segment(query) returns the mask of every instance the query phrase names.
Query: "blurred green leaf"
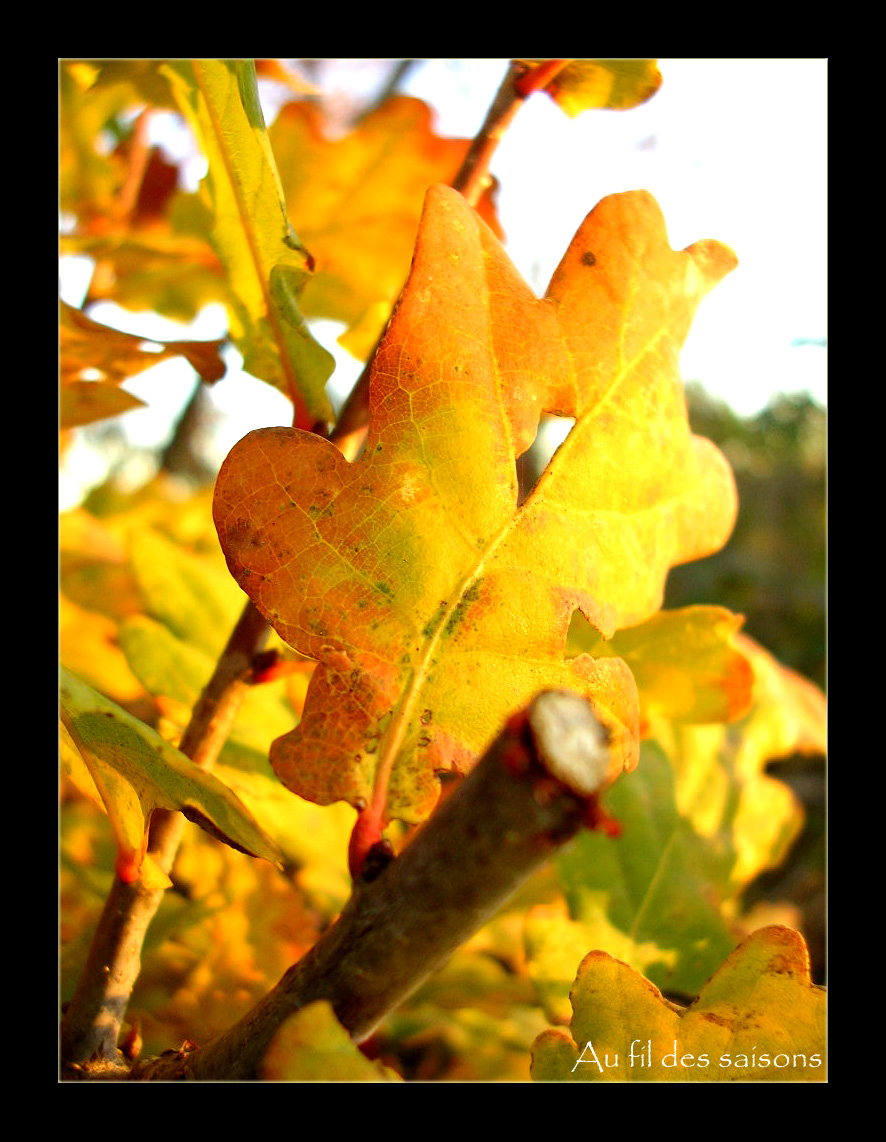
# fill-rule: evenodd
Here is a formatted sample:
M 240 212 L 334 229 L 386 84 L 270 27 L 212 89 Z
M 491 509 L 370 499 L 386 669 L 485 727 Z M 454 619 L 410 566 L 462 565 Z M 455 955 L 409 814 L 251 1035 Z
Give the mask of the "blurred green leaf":
M 335 1082 L 385 1082 L 400 1081 L 399 1076 L 389 1068 L 366 1058 L 336 1018 L 329 1003 L 322 1001 L 307 1005 L 287 1020 L 272 1042 L 264 1061 L 262 1078 L 269 1081 Z

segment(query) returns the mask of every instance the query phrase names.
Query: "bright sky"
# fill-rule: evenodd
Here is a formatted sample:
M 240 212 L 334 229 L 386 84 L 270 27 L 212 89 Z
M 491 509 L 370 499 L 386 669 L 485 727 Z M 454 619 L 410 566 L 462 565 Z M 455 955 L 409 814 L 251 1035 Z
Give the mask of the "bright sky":
M 598 200 L 609 193 L 640 188 L 651 191 L 664 211 L 672 247 L 680 249 L 701 238 L 717 238 L 737 252 L 740 265 L 702 304 L 682 358 L 684 379 L 697 379 L 743 414 L 758 412 L 777 391 L 808 391 L 826 405 L 826 350 L 821 344 L 793 345 L 795 341 L 824 342 L 827 335 L 827 60 L 662 59 L 659 64 L 664 82 L 658 93 L 643 106 L 623 112 L 590 112 L 569 120 L 548 98 L 536 96 L 522 109 L 496 155 L 493 168 L 501 183 L 499 204 L 510 256 L 536 290 L 542 292 L 574 232 Z M 441 131 L 473 135 L 499 82 L 503 61 L 428 61 L 407 79 L 406 90 L 441 107 Z M 446 102 L 434 93 L 452 91 Z
M 496 155 L 492 170 L 501 183 L 498 202 L 509 254 L 528 282 L 541 294 L 584 215 L 606 194 L 639 188 L 650 190 L 663 208 L 672 247 L 681 248 L 700 238 L 717 238 L 735 248 L 740 266 L 703 301 L 681 361 L 685 380 L 697 380 L 745 416 L 760 410 L 776 393 L 807 391 L 826 405 L 827 269 L 827 60 L 664 59 L 660 61 L 663 87 L 646 105 L 624 112 L 590 112 L 569 120 L 548 98 L 537 94 L 522 108 Z M 473 137 L 503 76 L 507 60 L 424 60 L 408 74 L 403 90 L 435 106 L 439 133 Z M 212 390 L 219 407 L 230 419 L 220 427 L 219 460 L 251 427 L 288 423 L 288 403 L 270 387 L 233 372 Z M 167 364 L 160 384 L 156 375 L 137 378 L 125 386 L 150 403 L 152 409 L 127 413 L 126 424 L 134 443 L 148 445 L 162 439 L 194 378 Z M 224 335 L 224 315 L 210 310 L 189 333 L 145 322 L 146 315 L 125 314 L 120 327 L 145 336 L 216 337 Z M 341 361 L 337 375 L 349 384 L 361 368 L 334 346 L 334 331 L 327 343 Z M 82 286 L 62 268 L 62 297 L 79 306 Z M 112 311 L 93 311 L 95 318 L 115 325 Z M 370 83 L 380 79 L 370 66 L 365 72 Z

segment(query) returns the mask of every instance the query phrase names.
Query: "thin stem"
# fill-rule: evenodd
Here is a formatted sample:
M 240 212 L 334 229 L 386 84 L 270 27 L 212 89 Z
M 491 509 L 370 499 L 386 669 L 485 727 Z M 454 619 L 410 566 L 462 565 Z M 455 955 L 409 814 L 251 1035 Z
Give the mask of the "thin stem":
M 476 206 L 485 190 L 491 183 L 489 172 L 491 160 L 517 113 L 531 94 L 545 87 L 551 79 L 568 64 L 570 60 L 552 60 L 531 69 L 521 62 L 513 60 L 487 114 L 483 125 L 471 145 L 460 170 L 451 184 L 472 206 Z
M 63 1019 L 61 1056 L 65 1066 L 93 1060 L 123 1066 L 117 1047 L 122 1020 L 141 967 L 141 952 L 147 930 L 162 901 L 165 889 L 147 889 L 140 880 L 128 885 L 115 877 L 92 941 L 85 966 Z M 245 695 L 253 658 L 264 647 L 269 631 L 267 623 L 250 602 L 245 607 L 210 680 L 195 707 L 179 748 L 201 768 L 211 770 L 222 748 Z M 178 812 L 158 811 L 153 815 L 148 853 L 166 875 L 171 871 L 186 821 Z
M 516 80 L 515 87 L 519 95 L 525 99 L 531 94 L 547 87 L 551 82 L 572 60 L 568 59 L 550 59 L 524 71 L 523 75 Z
M 471 144 L 459 170 L 450 185 L 461 193 L 472 206 L 476 206 L 491 181 L 489 167 L 494 154 L 519 110 L 533 92 L 543 89 L 571 60 L 549 60 L 533 69 L 518 61 L 512 61 L 485 118 L 484 122 Z M 369 417 L 369 381 L 377 344 L 345 402 L 332 437 L 349 459 L 356 456 L 363 442 Z
M 115 204 L 115 212 L 117 220 L 122 222 L 132 213 L 136 206 L 150 158 L 150 144 L 148 131 L 151 112 L 145 109 L 137 118 L 132 136 L 127 174 Z

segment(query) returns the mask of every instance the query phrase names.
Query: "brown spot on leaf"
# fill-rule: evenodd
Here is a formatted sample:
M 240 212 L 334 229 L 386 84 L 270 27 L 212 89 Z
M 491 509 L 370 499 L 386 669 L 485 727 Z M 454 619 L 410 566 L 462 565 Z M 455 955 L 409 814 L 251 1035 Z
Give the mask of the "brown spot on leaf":
M 733 1020 L 713 1012 L 702 1012 L 702 1018 L 717 1025 L 729 1028 L 733 1027 Z

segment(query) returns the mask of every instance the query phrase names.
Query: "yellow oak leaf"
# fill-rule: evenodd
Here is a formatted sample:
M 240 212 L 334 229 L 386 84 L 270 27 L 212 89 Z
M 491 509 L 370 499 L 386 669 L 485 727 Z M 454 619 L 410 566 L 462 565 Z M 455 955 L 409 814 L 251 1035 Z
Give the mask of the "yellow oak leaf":
M 729 535 L 736 510 L 734 483 L 726 461 L 712 444 L 690 434 L 678 368 L 679 352 L 700 299 L 736 264 L 733 252 L 710 240 L 673 252 L 658 205 L 645 191 L 605 198 L 583 223 L 541 300 L 523 282 L 492 232 L 456 192 L 437 185 L 428 192 L 409 279 L 371 366 L 369 430 L 363 454 L 351 464 L 327 440 L 295 429 L 266 429 L 249 435 L 235 447 L 219 473 L 213 516 L 231 572 L 285 641 L 317 662 L 300 725 L 271 748 L 272 765 L 288 788 L 323 805 L 342 798 L 386 821 L 424 819 L 438 796 L 437 770 L 467 771 L 507 717 L 544 688 L 568 688 L 586 695 L 611 734 L 611 778 L 637 763 L 638 721 L 636 685 L 623 659 L 565 654 L 571 616 L 577 608 L 605 637 L 658 611 L 668 568 L 718 549 Z M 531 446 L 544 410 L 576 418 L 574 427 L 525 501 L 520 502 L 515 460 Z
M 660 611 L 640 625 L 620 631 L 607 642 L 579 613 L 574 616 L 568 643 L 569 652 L 623 657 L 630 666 L 638 685 L 644 728 L 652 715 L 692 724 L 732 722 L 746 712 L 752 700 L 754 672 L 749 658 L 735 643 L 743 618 L 723 608 L 714 606 L 692 606 L 677 610 Z
M 556 1028 L 544 1032 L 535 1040 L 531 1073 L 535 1081 L 780 1082 L 826 1081 L 826 992 L 811 983 L 807 948 L 800 934 L 788 928 L 774 925 L 754 932 L 730 955 L 686 1010 L 666 1001 L 657 988 L 636 971 L 602 951 L 591 951 L 583 960 L 570 996 L 574 1011 L 569 1033 Z
M 565 114 L 574 117 L 587 110 L 597 109 L 624 110 L 638 106 L 652 98 L 661 87 L 662 79 L 656 59 L 570 59 L 544 89 Z M 535 67 L 547 61 L 541 60 L 525 60 L 527 64 Z

